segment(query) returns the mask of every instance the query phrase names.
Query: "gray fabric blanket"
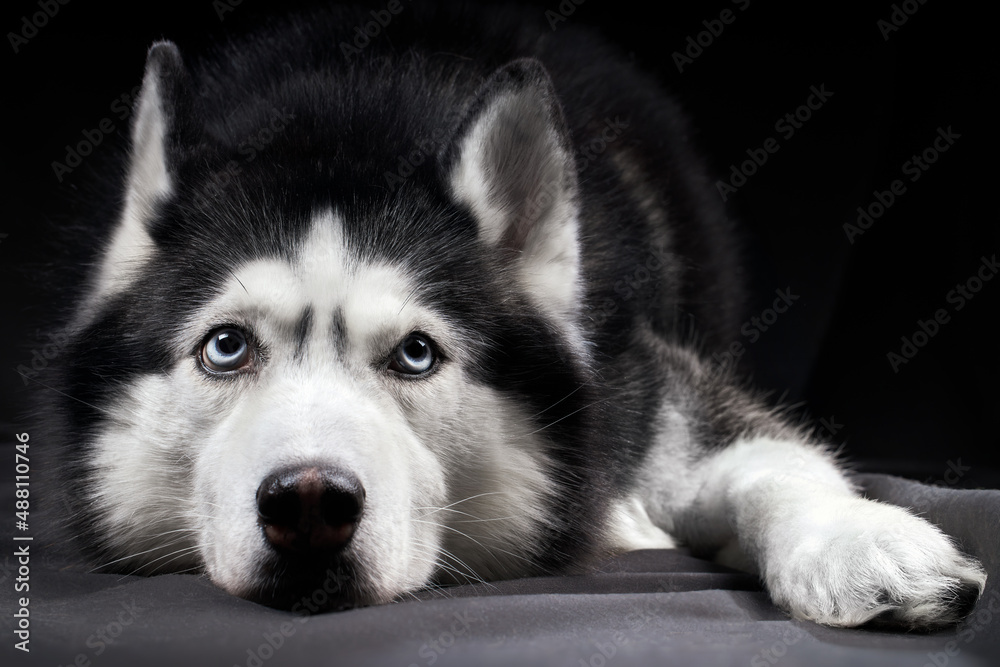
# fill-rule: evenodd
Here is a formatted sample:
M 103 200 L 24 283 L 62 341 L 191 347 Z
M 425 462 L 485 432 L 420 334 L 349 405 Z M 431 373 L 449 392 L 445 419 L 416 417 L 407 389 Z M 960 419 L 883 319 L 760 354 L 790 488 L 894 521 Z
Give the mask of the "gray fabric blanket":
M 884 475 L 865 475 L 858 478 L 869 497 L 914 508 L 957 539 L 966 551 L 980 558 L 990 575 L 987 590 L 970 618 L 957 628 L 930 634 L 895 633 L 868 629 L 841 630 L 791 620 L 770 603 L 755 577 L 696 559 L 679 549 L 634 552 L 608 561 L 594 575 L 525 579 L 427 592 L 402 603 L 306 617 L 274 610 L 226 595 L 201 576 L 184 574 L 142 577 L 87 573 L 86 568 L 65 566 L 40 543 L 30 543 L 30 655 L 15 649 L 19 593 L 13 591 L 19 567 L 12 551 L 25 543 L 6 538 L 8 546 L 2 563 L 3 665 L 172 665 L 211 665 L 257 667 L 322 664 L 424 666 L 476 665 L 593 667 L 672 664 L 765 667 L 773 665 L 887 665 L 944 667 L 1000 664 L 1000 491 L 943 489 Z M 13 517 L 4 526 L 8 533 L 14 530 Z

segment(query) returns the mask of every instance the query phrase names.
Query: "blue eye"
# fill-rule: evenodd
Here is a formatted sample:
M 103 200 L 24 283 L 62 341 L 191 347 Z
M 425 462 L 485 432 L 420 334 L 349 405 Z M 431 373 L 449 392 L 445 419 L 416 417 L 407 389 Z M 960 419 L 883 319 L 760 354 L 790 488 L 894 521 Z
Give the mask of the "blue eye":
M 210 370 L 218 372 L 226 372 L 240 369 L 248 364 L 250 360 L 250 349 L 245 336 L 242 332 L 234 328 L 222 328 L 213 333 L 203 346 L 201 356 L 203 364 Z
M 409 375 L 420 375 L 426 373 L 432 369 L 436 361 L 436 355 L 433 347 L 428 338 L 419 334 L 410 334 L 400 344 L 394 352 L 390 362 L 389 368 L 397 372 Z

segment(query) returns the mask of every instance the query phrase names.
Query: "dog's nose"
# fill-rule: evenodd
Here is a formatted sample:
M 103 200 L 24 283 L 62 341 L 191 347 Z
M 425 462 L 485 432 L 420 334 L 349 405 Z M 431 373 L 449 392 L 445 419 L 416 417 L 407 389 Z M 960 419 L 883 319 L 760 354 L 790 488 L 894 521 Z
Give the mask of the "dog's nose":
M 362 514 L 365 496 L 364 488 L 353 474 L 339 469 L 313 466 L 300 466 L 281 470 L 267 476 L 258 488 L 256 496 L 258 515 L 268 541 L 279 550 L 301 554 L 341 550 L 351 539 Z

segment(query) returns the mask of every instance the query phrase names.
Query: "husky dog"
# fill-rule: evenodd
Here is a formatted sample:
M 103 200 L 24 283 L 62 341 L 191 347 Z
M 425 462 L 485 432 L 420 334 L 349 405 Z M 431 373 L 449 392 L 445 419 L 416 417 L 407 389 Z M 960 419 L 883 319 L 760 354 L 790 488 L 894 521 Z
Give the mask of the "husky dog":
M 152 45 L 135 110 L 117 218 L 76 311 L 54 404 L 74 529 L 100 567 L 139 573 L 200 570 L 227 592 L 269 605 L 297 610 L 318 587 L 330 592 L 327 609 L 384 603 L 431 585 L 579 571 L 608 553 L 679 545 L 758 574 L 775 603 L 795 617 L 842 627 L 876 621 L 904 628 L 932 628 L 960 620 L 984 589 L 986 574 L 936 527 L 904 509 L 861 498 L 825 446 L 705 360 L 739 329 L 741 277 L 733 230 L 711 188 L 676 104 L 600 39 L 568 25 L 549 32 L 542 17 L 505 11 L 440 13 L 394 4 L 395 11 L 327 10 L 269 26 L 196 60 L 166 40 Z

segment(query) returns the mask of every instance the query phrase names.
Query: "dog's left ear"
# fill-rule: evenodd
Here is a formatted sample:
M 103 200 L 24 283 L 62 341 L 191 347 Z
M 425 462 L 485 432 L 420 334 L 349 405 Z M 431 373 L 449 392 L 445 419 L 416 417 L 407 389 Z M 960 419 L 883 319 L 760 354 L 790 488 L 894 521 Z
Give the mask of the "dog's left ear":
M 480 238 L 487 244 L 512 252 L 519 280 L 537 304 L 563 321 L 575 322 L 579 307 L 578 185 L 568 130 L 551 80 L 543 65 L 535 59 L 519 59 L 500 68 L 486 81 L 441 157 L 445 177 L 455 199 L 470 208 L 478 223 Z

